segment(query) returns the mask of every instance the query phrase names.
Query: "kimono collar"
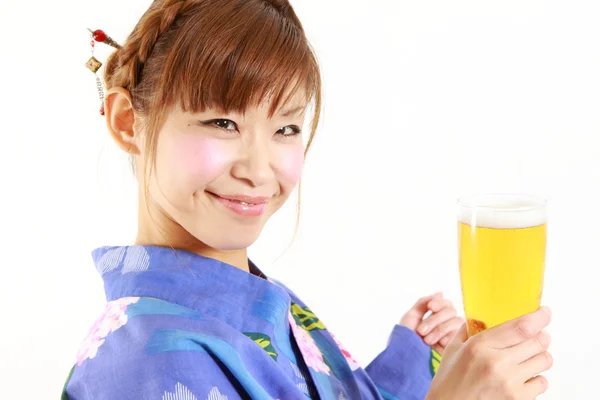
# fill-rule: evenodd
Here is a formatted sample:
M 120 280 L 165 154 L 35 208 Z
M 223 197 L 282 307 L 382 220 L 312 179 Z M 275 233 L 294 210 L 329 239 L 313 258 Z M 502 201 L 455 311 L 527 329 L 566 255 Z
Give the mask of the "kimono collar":
M 249 261 L 251 274 L 229 264 L 186 251 L 156 246 L 137 246 L 104 247 L 94 250 L 92 254 L 96 268 L 103 278 L 107 300 L 110 301 L 125 297 L 151 297 L 177 304 L 225 320 L 236 326 L 249 314 L 255 313 L 259 306 L 262 313 L 268 312 L 270 320 L 286 321 L 291 299 L 286 291 L 269 280 L 253 263 Z

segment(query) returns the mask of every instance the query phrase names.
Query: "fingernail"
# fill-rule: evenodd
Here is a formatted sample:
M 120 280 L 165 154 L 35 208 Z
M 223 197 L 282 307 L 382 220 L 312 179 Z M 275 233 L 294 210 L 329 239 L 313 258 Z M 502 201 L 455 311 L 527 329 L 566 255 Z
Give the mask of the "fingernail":
M 429 326 L 425 325 L 421 325 L 418 330 L 421 335 L 423 335 L 427 334 L 429 330 Z
M 552 312 L 549 307 L 545 306 L 540 308 L 542 309 L 541 310 L 545 312 L 550 316 L 552 316 Z

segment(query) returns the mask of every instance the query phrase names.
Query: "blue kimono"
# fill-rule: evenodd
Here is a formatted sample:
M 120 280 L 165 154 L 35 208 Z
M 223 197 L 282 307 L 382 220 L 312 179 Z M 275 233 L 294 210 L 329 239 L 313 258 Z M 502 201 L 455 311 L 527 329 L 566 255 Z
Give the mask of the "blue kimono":
M 364 370 L 310 309 L 284 285 L 267 278 L 250 262 L 251 274 L 219 261 L 181 250 L 152 246 L 100 247 L 92 253 L 96 267 L 103 278 L 108 302 L 103 314 L 90 331 L 77 355 L 75 364 L 64 387 L 62 400 L 199 400 L 270 399 L 293 400 L 319 399 L 323 400 L 360 399 L 423 400 L 440 362 L 440 355 L 427 346 L 415 332 L 401 326 L 394 327 L 387 348 Z

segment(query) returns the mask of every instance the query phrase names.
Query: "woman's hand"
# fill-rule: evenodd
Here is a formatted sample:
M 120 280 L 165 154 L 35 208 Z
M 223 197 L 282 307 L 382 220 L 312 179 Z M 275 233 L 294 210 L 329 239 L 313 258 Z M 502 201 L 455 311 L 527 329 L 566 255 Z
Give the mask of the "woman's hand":
M 424 341 L 428 345 L 432 347 L 442 355 L 446 347 L 457 333 L 464 321 L 463 319 L 457 316 L 457 312 L 451 301 L 444 298 L 442 293 L 436 293 L 436 294 L 424 297 L 418 300 L 415 304 L 401 319 L 400 324 L 416 332 Z
M 534 399 L 547 390 L 548 383 L 545 377 L 538 375 L 550 369 L 553 361 L 547 350 L 550 343 L 550 336 L 542 331 L 550 323 L 551 315 L 549 309 L 544 307 L 535 312 L 516 319 L 482 332 L 468 339 L 466 325 L 463 325 L 454 339 L 448 346 L 439 369 L 431 385 L 427 400 L 507 400 L 511 399 L 526 400 Z

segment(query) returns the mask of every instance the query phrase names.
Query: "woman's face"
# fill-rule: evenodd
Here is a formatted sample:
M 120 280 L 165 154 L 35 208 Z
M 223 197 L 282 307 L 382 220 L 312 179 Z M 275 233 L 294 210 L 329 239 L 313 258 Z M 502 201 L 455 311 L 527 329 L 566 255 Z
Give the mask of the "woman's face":
M 176 107 L 170 114 L 158 137 L 155 169 L 151 176 L 149 184 L 149 206 L 159 218 L 145 225 L 169 232 L 169 241 L 176 246 L 178 240 L 187 241 L 194 238 L 210 248 L 221 250 L 236 250 L 246 248 L 255 242 L 268 219 L 284 204 L 300 179 L 304 161 L 304 147 L 300 130 L 304 123 L 305 103 L 293 99 L 270 119 L 268 115 L 268 104 L 246 110 L 244 114 L 225 114 L 209 109 L 201 113 L 187 113 Z M 138 162 L 143 162 L 143 157 L 138 157 Z

